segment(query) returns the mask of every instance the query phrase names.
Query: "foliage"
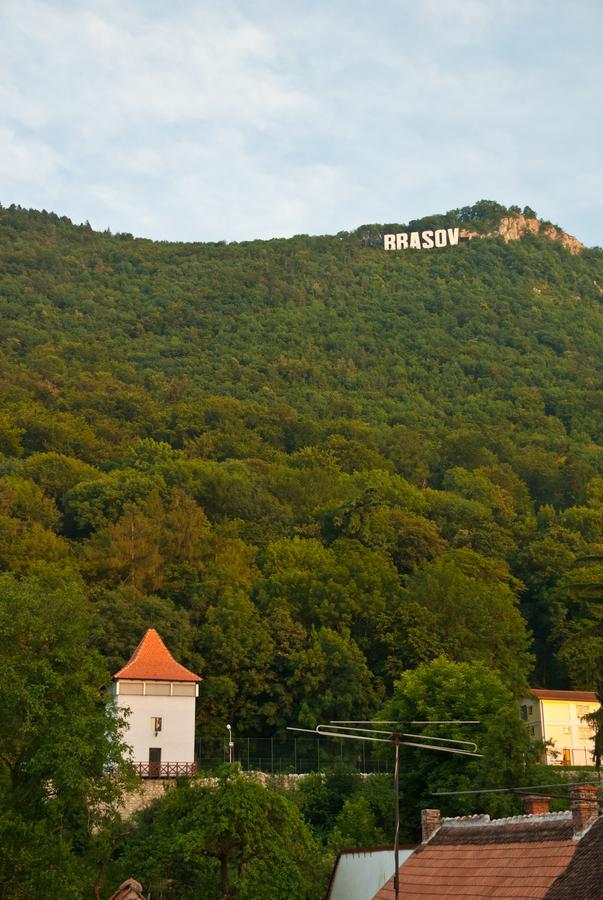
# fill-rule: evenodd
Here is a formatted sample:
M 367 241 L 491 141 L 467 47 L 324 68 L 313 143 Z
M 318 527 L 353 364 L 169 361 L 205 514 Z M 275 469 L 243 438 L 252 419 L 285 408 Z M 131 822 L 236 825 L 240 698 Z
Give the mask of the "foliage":
M 0 697 L 16 726 L 7 746 L 18 755 L 26 726 L 16 721 L 21 710 L 41 727 L 55 708 L 38 686 L 48 677 L 66 699 L 42 741 L 27 741 L 32 757 L 19 777 L 31 779 L 32 805 L 1 807 L 0 826 L 26 891 L 26 871 L 45 873 L 44 896 L 67 892 L 62 872 L 100 865 L 113 838 L 110 828 L 101 831 L 93 853 L 90 828 L 78 825 L 84 791 L 106 790 L 97 768 L 117 747 L 99 736 L 100 668 L 99 655 L 113 672 L 126 661 L 146 627 L 156 626 L 180 661 L 204 675 L 198 710 L 203 740 L 220 744 L 226 721 L 237 733 L 269 738 L 288 725 L 375 714 L 386 700 L 416 717 L 433 687 L 442 716 L 458 709 L 437 676 L 446 671 L 468 710 L 485 721 L 480 740 L 492 749 L 493 771 L 481 763 L 408 757 L 406 789 L 412 818 L 435 785 L 492 784 L 522 776 L 528 750 L 511 708 L 524 686 L 599 688 L 603 680 L 601 594 L 603 530 L 603 319 L 603 253 L 596 249 L 574 255 L 541 234 L 510 242 L 489 238 L 431 252 L 383 253 L 380 224 L 341 234 L 233 244 L 171 244 L 100 234 L 55 215 L 12 207 L 0 210 L 0 566 L 7 592 L 0 615 L 14 648 L 36 645 L 27 663 L 11 650 L 3 663 L 22 686 Z M 320 840 L 339 847 L 358 820 L 364 835 L 388 831 L 385 800 L 358 790 L 341 800 Z M 410 224 L 415 228 L 458 225 L 483 235 L 518 209 L 482 202 Z M 69 673 L 42 633 L 89 651 Z M 64 766 L 68 717 L 84 719 L 71 775 Z M 51 814 L 66 823 L 51 859 L 47 838 Z M 51 781 L 61 785 L 60 799 L 39 798 Z M 504 761 L 499 747 L 514 747 Z
M 89 619 L 77 583 L 66 583 L 51 573 L 19 580 L 9 574 L 0 575 L 0 705 L 3 732 L 0 744 L 0 892 L 3 897 L 57 896 L 80 897 L 83 883 L 92 888 L 97 872 L 100 830 L 111 827 L 128 774 L 122 763 L 123 747 L 118 737 L 119 720 L 100 691 L 106 677 L 100 656 L 88 646 Z
M 141 815 L 135 832 L 122 847 L 112 870 L 115 883 L 132 874 L 150 888 L 154 897 L 164 900 L 204 897 L 210 900 L 235 894 L 243 900 L 259 900 L 267 896 L 286 899 L 292 896 L 311 899 L 322 894 L 325 870 L 320 850 L 313 840 L 296 806 L 282 794 L 245 777 L 235 770 L 225 766 L 215 786 L 199 781 L 177 787 Z
M 594 762 L 598 772 L 601 766 L 601 762 L 603 758 L 603 689 L 597 690 L 597 699 L 601 705 L 599 709 L 585 716 L 586 721 L 591 725 L 595 731 L 595 736 L 593 750 Z
M 443 656 L 404 673 L 394 685 L 393 695 L 384 708 L 381 718 L 403 722 L 402 730 L 459 741 L 474 742 L 482 755 L 479 759 L 440 752 L 405 748 L 400 749 L 400 780 L 407 836 L 416 830 L 420 807 L 433 805 L 433 792 L 508 787 L 516 787 L 527 783 L 536 755 L 511 693 L 494 669 L 482 662 L 454 662 Z M 509 814 L 514 810 L 512 794 L 479 795 L 462 795 L 438 798 L 443 813 L 451 815 L 468 814 L 485 809 L 494 814 Z M 451 724 L 439 727 L 417 724 L 423 721 L 467 721 L 476 720 L 476 725 Z M 472 749 L 469 744 L 458 744 L 460 749 Z

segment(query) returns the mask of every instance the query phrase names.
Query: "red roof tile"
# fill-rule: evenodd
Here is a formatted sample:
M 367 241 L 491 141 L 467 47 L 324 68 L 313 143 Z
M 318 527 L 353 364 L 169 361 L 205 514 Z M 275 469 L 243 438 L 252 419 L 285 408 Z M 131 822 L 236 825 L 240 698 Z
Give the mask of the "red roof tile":
M 112 677 L 117 680 L 125 680 L 130 679 L 190 682 L 201 682 L 200 677 L 177 662 L 166 647 L 157 631 L 151 627 L 147 631 L 127 664 Z
M 542 900 L 551 886 L 570 864 L 576 851 L 576 843 L 572 838 L 572 823 L 569 817 L 552 816 L 549 820 L 544 817 L 523 817 L 487 825 L 476 823 L 442 825 L 429 842 L 423 845 L 408 858 L 399 870 L 400 898 L 416 898 L 420 900 L 434 900 L 444 898 L 522 898 L 526 900 Z M 393 877 L 375 896 L 374 900 L 394 900 Z

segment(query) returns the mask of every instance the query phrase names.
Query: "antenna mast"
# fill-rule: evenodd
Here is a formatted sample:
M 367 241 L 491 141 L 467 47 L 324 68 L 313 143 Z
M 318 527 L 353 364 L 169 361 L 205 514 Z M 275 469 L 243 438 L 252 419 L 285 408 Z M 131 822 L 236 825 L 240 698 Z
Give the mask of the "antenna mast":
M 403 732 L 400 728 L 415 725 L 479 725 L 479 720 L 449 720 L 400 722 L 387 720 L 331 720 L 328 725 L 317 725 L 315 729 L 288 727 L 288 731 L 309 733 L 324 737 L 387 743 L 395 747 L 394 781 L 395 815 L 394 844 L 394 886 L 395 900 L 399 900 L 399 840 L 400 820 L 399 797 L 399 747 L 405 746 L 472 757 L 483 757 L 477 750 L 476 742 L 438 737 L 414 733 Z M 395 727 L 377 730 L 376 725 Z

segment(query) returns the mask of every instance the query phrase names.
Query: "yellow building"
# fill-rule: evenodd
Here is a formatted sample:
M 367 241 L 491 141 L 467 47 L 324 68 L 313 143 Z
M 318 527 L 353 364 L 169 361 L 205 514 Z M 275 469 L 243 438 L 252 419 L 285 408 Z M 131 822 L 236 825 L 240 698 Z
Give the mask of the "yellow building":
M 586 691 L 563 691 L 534 689 L 529 696 L 521 701 L 521 717 L 527 724 L 532 738 L 548 743 L 541 760 L 547 764 L 566 765 L 592 765 L 593 729 L 583 718 L 587 714 L 598 709 L 600 705 L 594 692 Z

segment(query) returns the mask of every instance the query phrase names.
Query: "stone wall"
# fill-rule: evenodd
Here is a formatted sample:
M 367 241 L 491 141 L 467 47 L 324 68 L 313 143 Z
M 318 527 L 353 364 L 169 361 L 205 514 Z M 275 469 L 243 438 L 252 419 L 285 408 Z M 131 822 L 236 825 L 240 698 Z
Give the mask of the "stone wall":
M 176 779 L 166 778 L 156 779 L 144 778 L 136 789 L 127 794 L 119 813 L 124 819 L 128 819 L 139 811 L 145 808 L 161 797 L 176 784 Z M 286 789 L 292 789 L 299 781 L 307 776 L 303 774 L 290 774 L 276 775 L 259 772 L 243 773 L 248 777 L 268 787 L 273 786 Z M 218 778 L 197 779 L 195 783 L 207 785 L 218 784 Z
M 173 787 L 176 783 L 176 779 L 144 779 L 136 789 L 125 796 L 124 802 L 120 810 L 121 818 L 128 819 L 137 812 L 145 808 L 158 799 L 164 796 L 165 792 Z

